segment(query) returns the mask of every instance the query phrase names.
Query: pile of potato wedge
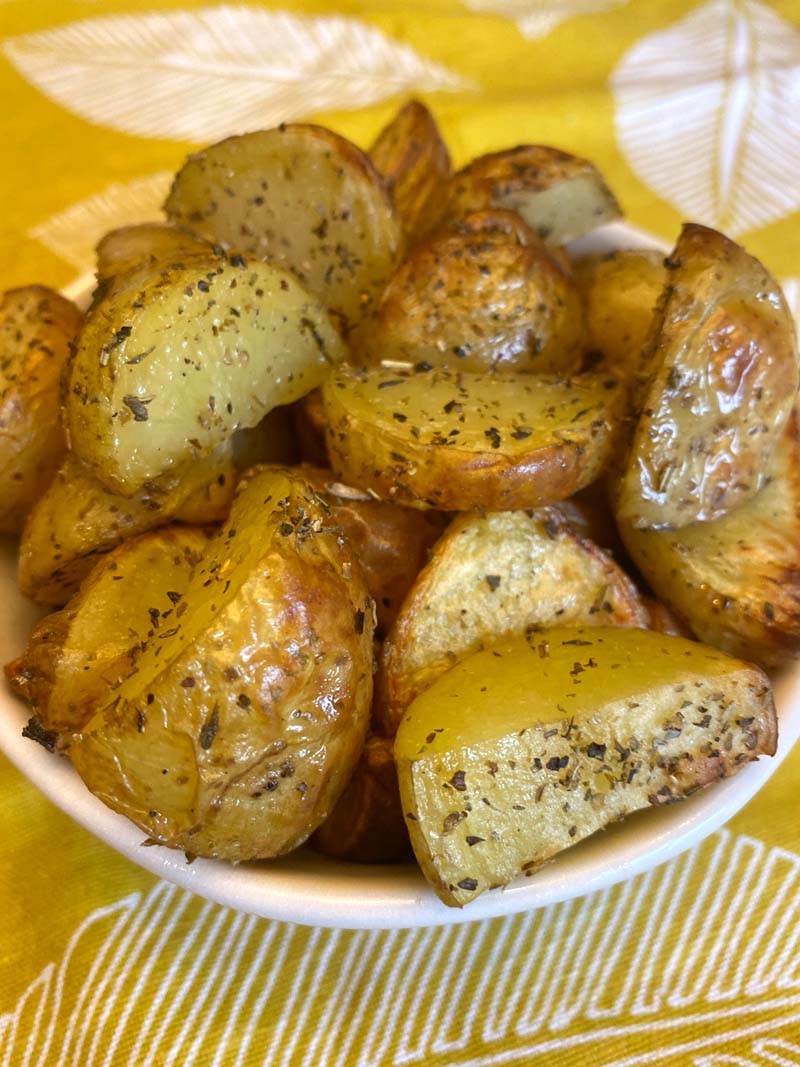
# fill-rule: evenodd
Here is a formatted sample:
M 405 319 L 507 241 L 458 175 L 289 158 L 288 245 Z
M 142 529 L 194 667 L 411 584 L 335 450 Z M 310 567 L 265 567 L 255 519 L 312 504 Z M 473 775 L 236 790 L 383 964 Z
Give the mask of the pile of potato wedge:
M 9 291 L 0 307 L 0 530 L 18 536 L 21 591 L 49 609 L 6 674 L 14 691 L 31 706 L 26 735 L 69 759 L 91 792 L 139 826 L 150 842 L 234 862 L 277 857 L 307 842 L 326 855 L 369 864 L 415 858 L 441 900 L 456 907 L 537 868 L 559 852 L 634 810 L 675 802 L 775 751 L 778 725 L 767 673 L 800 654 L 800 438 L 795 410 L 800 370 L 794 325 L 780 288 L 759 261 L 722 234 L 699 224 L 685 224 L 670 255 L 641 250 L 575 257 L 569 243 L 620 217 L 618 203 L 594 164 L 554 148 L 527 144 L 481 156 L 458 171 L 427 107 L 411 100 L 365 152 L 322 126 L 295 124 L 229 138 L 187 158 L 165 203 L 166 221 L 114 230 L 97 247 L 97 286 L 86 314 L 41 285 Z

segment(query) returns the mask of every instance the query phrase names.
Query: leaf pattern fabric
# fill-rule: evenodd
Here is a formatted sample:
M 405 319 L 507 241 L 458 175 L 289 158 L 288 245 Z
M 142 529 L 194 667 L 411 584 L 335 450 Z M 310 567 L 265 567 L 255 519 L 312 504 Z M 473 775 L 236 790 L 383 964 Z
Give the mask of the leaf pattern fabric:
M 236 913 L 168 884 L 121 858 L 54 807 L 0 755 L 0 1067 L 405 1067 L 628 1067 L 649 1062 L 663 1067 L 800 1067 L 800 751 L 793 751 L 764 789 L 728 825 L 692 850 L 617 886 L 530 913 L 444 928 L 388 931 L 310 929 Z M 685 217 L 722 227 L 743 241 L 781 280 L 796 317 L 800 316 L 800 7 L 795 0 L 448 0 L 426 5 L 398 2 L 202 3 L 186 0 L 0 0 L 0 92 L 3 96 L 0 243 L 5 288 L 34 281 L 65 287 L 93 266 L 93 245 L 108 228 L 157 217 L 175 167 L 197 144 L 285 120 L 322 121 L 365 146 L 408 94 L 423 96 L 438 116 L 458 164 L 483 151 L 525 141 L 555 144 L 597 161 L 638 230 L 669 246 Z

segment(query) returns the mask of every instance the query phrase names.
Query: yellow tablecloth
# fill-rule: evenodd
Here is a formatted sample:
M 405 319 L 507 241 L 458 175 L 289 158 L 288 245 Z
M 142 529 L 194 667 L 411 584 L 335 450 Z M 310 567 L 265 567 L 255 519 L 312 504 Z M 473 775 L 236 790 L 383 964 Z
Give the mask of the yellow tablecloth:
M 311 930 L 239 915 L 157 881 L 81 831 L 0 758 L 0 1065 L 221 1065 L 587 1065 L 605 1067 L 650 1063 L 700 1067 L 800 1064 L 800 750 L 795 750 L 763 792 L 724 830 L 668 865 L 605 892 L 524 916 L 435 930 L 354 933 Z M 313 117 L 365 145 L 406 94 L 423 95 L 438 115 L 458 163 L 484 150 L 528 140 L 556 144 L 598 161 L 635 224 L 669 241 L 688 216 L 725 229 L 762 257 L 800 305 L 800 4 L 795 0 L 462 0 L 396 4 L 296 2 L 207 6 L 186 0 L 0 0 L 0 205 L 2 287 L 33 281 L 59 286 L 92 266 L 91 248 L 110 226 L 154 216 L 175 167 L 193 145 L 286 118 Z

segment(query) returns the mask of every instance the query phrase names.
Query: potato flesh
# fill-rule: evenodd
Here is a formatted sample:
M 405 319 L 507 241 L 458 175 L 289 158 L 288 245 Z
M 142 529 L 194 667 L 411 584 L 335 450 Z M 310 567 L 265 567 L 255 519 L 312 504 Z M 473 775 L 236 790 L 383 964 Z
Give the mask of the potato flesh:
M 5 669 L 16 692 L 28 701 L 45 729 L 61 733 L 82 729 L 99 703 L 104 703 L 115 686 L 132 670 L 141 644 L 174 613 L 192 574 L 208 543 L 208 535 L 199 529 L 173 526 L 130 539 L 100 559 L 66 607 L 42 620 L 31 633 L 25 653 Z
M 402 802 L 415 853 L 425 874 L 444 903 L 457 907 L 535 867 L 613 820 L 638 809 L 671 802 L 734 772 L 761 753 L 774 753 L 777 728 L 769 681 L 758 668 L 681 638 L 637 630 L 558 628 L 507 641 L 471 656 L 442 677 L 410 706 L 398 732 L 395 748 Z
M 718 232 L 693 224 L 685 226 L 670 258 L 670 275 L 642 356 L 645 369 L 653 368 L 617 498 L 617 516 L 639 528 L 678 528 L 697 521 L 711 521 L 749 499 L 762 487 L 769 463 L 794 405 L 800 374 L 793 322 L 780 288 L 758 261 Z
M 73 450 L 107 487 L 129 497 L 157 479 L 209 453 L 239 428 L 256 425 L 273 407 L 293 401 L 319 385 L 331 366 L 345 357 L 344 346 L 323 309 L 287 272 L 263 262 L 211 256 L 195 258 L 183 265 L 127 274 L 124 284 L 94 306 L 82 331 L 72 366 L 65 414 Z
M 367 731 L 372 684 L 372 606 L 357 567 L 336 533 L 326 528 L 326 509 L 304 480 L 278 468 L 255 471 L 243 482 L 227 524 L 214 538 L 172 618 L 144 646 L 135 668 L 114 696 L 69 743 L 68 755 L 90 789 L 114 809 L 124 813 L 157 842 L 197 854 L 237 860 L 272 857 L 299 846 L 330 812 L 356 765 Z
M 451 163 L 449 153 L 435 120 L 425 105 L 415 99 L 403 106 L 386 127 L 382 129 L 368 152 L 369 157 L 384 179 L 405 232 L 410 239 L 424 232 L 432 223 L 448 178 L 451 172 Z
M 101 282 L 146 264 L 153 266 L 181 262 L 186 256 L 207 255 L 211 250 L 208 243 L 174 227 L 161 223 L 143 223 L 118 228 L 108 232 L 97 245 L 97 276 Z
M 549 504 L 565 499 L 600 475 L 611 448 L 609 412 L 616 384 L 587 376 L 570 380 L 535 374 L 482 375 L 441 370 L 414 373 L 379 367 L 360 371 L 344 368 L 331 375 L 322 389 L 327 419 L 326 438 L 331 465 L 342 481 L 371 489 L 387 498 L 410 506 L 452 511 L 483 507 L 489 510 L 505 510 Z
M 60 418 L 60 377 L 68 356 L 70 344 L 81 327 L 82 315 L 72 303 L 46 287 L 34 285 L 5 292 L 0 300 L 0 533 L 19 533 L 28 512 L 52 479 L 65 451 L 65 440 Z
M 126 539 L 174 521 L 192 524 L 219 523 L 227 517 L 235 487 L 235 473 L 229 445 L 224 445 L 210 455 L 191 465 L 178 476 L 131 497 L 124 497 L 107 489 L 70 452 L 45 492 L 28 516 L 20 543 L 18 580 L 23 593 L 38 603 L 61 607 L 69 600 L 100 557 Z
M 794 416 L 783 442 L 772 462 L 769 483 L 754 497 L 717 520 L 670 531 L 640 530 L 623 521 L 619 529 L 630 555 L 657 595 L 689 625 L 700 640 L 771 669 L 800 656 L 800 445 Z
M 578 370 L 583 355 L 584 335 L 582 305 L 572 280 L 541 245 L 523 243 L 504 233 L 450 233 L 433 238 L 413 251 L 388 282 L 372 319 L 366 324 L 354 346 L 360 361 L 376 364 L 383 360 L 422 362 L 473 372 L 496 368 L 569 374 Z
M 648 614 L 635 586 L 611 558 L 575 533 L 556 508 L 544 508 L 531 512 L 518 511 L 457 517 L 434 548 L 431 561 L 419 576 L 383 646 L 377 682 L 377 712 L 382 731 L 392 737 L 406 707 L 447 670 L 473 652 L 503 638 L 556 624 L 648 627 Z
M 383 182 L 365 154 L 345 139 L 318 126 L 291 124 L 274 129 L 232 137 L 189 157 L 176 177 L 165 207 L 169 220 L 214 243 L 286 266 L 334 313 L 344 333 L 359 321 L 386 281 L 399 255 L 402 233 Z
M 514 148 L 478 157 L 452 177 L 443 211 L 445 218 L 454 218 L 490 208 L 514 210 L 551 245 L 560 246 L 622 216 L 619 206 L 594 164 L 556 149 L 538 145 L 522 145 Z

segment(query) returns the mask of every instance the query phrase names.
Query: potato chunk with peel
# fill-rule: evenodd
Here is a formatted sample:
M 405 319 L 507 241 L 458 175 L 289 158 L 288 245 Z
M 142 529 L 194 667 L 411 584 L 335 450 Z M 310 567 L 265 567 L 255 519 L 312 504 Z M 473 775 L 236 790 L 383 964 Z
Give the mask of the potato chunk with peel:
M 54 475 L 67 447 L 60 417 L 60 379 L 68 357 L 69 348 L 81 326 L 83 316 L 70 301 L 44 286 L 33 285 L 8 291 L 0 299 L 0 533 L 19 534 L 26 516 Z
M 795 416 L 770 468 L 768 484 L 754 497 L 715 521 L 683 527 L 674 531 L 639 530 L 629 523 L 620 523 L 620 531 L 630 555 L 657 595 L 685 621 L 700 640 L 771 669 L 800 656 L 800 446 Z
M 321 383 L 331 366 L 345 358 L 345 347 L 321 305 L 288 272 L 267 263 L 214 256 L 193 258 L 182 265 L 132 272 L 90 311 L 72 363 L 65 414 L 73 451 L 108 488 L 130 497 L 151 482 L 211 452 L 238 428 L 256 425 L 273 407 L 296 400 Z
M 142 644 L 158 630 L 168 628 L 193 572 L 208 545 L 209 534 L 196 528 L 172 526 L 129 539 L 99 560 L 79 590 L 63 609 L 47 616 L 32 630 L 25 652 L 5 669 L 13 689 L 29 703 L 44 729 L 59 734 L 82 729 L 99 704 L 107 702 L 110 693 L 132 671 Z
M 70 452 L 45 492 L 28 516 L 20 542 L 18 579 L 22 592 L 38 603 L 56 606 L 64 606 L 99 559 L 126 539 L 172 522 L 181 522 L 200 525 L 220 522 L 227 518 L 235 487 L 235 473 L 230 446 L 225 444 L 212 454 L 187 467 L 181 474 L 128 498 L 105 488 Z
M 344 367 L 331 375 L 323 386 L 327 443 L 331 466 L 343 481 L 369 489 L 407 506 L 453 511 L 474 509 L 507 510 L 559 502 L 594 480 L 602 472 L 611 448 L 611 411 L 617 383 L 588 376 L 570 380 L 541 374 L 460 374 L 444 369 L 410 372 L 378 367 L 359 370 Z
M 758 261 L 719 232 L 695 224 L 685 225 L 669 260 L 670 274 L 642 354 L 643 368 L 650 376 L 628 458 L 617 492 L 616 516 L 638 528 L 676 528 L 717 518 L 751 498 L 763 486 L 769 465 L 795 402 L 800 376 L 794 322 L 779 286 Z
M 441 234 L 418 246 L 390 278 L 372 318 L 367 321 L 352 345 L 360 361 L 376 364 L 383 360 L 423 362 L 472 372 L 495 368 L 568 374 L 577 371 L 582 360 L 584 345 L 583 309 L 575 284 L 531 231 L 529 240 L 520 240 L 518 233 L 488 230 L 488 211 L 478 216 L 485 230 Z
M 186 256 L 207 255 L 213 250 L 208 242 L 197 238 L 175 227 L 162 223 L 153 222 L 120 227 L 106 233 L 97 246 L 97 273 L 99 282 L 106 282 L 114 277 L 145 265 L 158 266 L 182 262 Z
M 368 152 L 371 161 L 384 178 L 407 237 L 412 239 L 432 224 L 451 170 L 450 155 L 434 117 L 425 105 L 417 100 L 409 100 L 380 132 Z
M 315 125 L 287 124 L 278 128 L 231 137 L 190 156 L 176 176 L 164 208 L 170 221 L 208 240 L 247 255 L 267 259 L 292 270 L 309 291 L 334 313 L 344 334 L 367 312 L 399 258 L 402 241 L 401 227 L 385 184 L 366 155 L 351 142 L 327 129 Z
M 241 484 L 227 524 L 214 536 L 172 616 L 145 642 L 132 672 L 80 730 L 62 744 L 89 789 L 118 812 L 125 814 L 156 842 L 195 854 L 237 860 L 276 856 L 299 846 L 331 811 L 356 766 L 367 732 L 372 690 L 373 607 L 358 568 L 338 532 L 329 528 L 326 507 L 302 478 L 278 467 L 253 471 Z
M 406 707 L 441 675 L 466 656 L 502 638 L 557 624 L 648 627 L 649 615 L 635 586 L 611 557 L 576 532 L 555 507 L 531 511 L 498 512 L 484 516 L 458 516 L 435 546 L 430 561 L 414 584 L 383 647 L 377 679 L 376 714 L 383 733 L 393 736 Z
M 415 854 L 427 879 L 446 905 L 463 906 L 486 890 L 501 886 L 611 822 L 636 810 L 672 802 L 737 771 L 747 762 L 775 751 L 777 726 L 769 679 L 758 668 L 681 638 L 640 630 L 609 628 L 555 628 L 508 640 L 469 657 L 438 680 L 410 706 L 397 734 L 395 748 L 402 802 Z
M 538 145 L 521 145 L 516 147 L 478 157 L 451 178 L 442 211 L 443 218 L 450 219 L 491 208 L 514 210 L 551 245 L 560 246 L 622 216 L 620 207 L 595 165 L 586 160 L 554 148 Z

